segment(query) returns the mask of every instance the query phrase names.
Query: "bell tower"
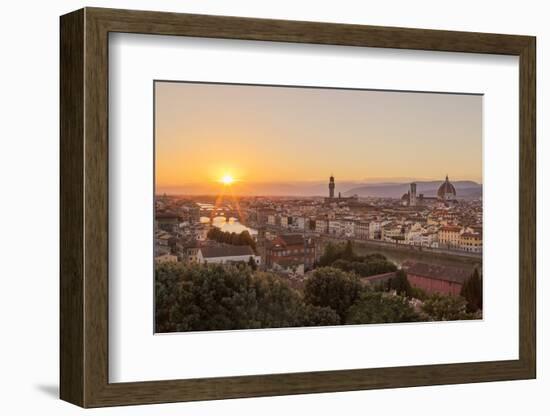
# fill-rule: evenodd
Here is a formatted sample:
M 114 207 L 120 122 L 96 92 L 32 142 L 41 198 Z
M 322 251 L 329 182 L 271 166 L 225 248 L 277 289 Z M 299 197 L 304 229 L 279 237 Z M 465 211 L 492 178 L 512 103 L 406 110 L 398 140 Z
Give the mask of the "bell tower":
M 416 182 L 415 184 L 414 182 L 410 184 L 410 194 L 409 205 L 412 206 L 416 206 Z
M 334 197 L 335 185 L 335 181 L 333 175 L 331 175 L 329 181 L 329 198 L 333 199 Z

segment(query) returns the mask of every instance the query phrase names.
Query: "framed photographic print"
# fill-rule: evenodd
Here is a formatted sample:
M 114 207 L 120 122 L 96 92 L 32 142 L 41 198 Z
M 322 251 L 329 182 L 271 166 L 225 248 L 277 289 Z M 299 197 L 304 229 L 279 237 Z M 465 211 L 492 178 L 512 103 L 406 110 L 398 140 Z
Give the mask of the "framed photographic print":
M 535 288 L 535 37 L 91 8 L 61 16 L 61 399 L 85 407 L 92 407 L 523 379 L 536 377 Z

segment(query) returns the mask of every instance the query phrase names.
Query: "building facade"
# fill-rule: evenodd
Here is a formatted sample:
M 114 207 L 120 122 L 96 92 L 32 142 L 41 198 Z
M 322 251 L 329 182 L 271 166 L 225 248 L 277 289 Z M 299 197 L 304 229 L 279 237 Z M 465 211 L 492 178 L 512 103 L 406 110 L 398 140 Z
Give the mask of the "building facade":
M 462 227 L 458 226 L 444 226 L 440 228 L 438 236 L 439 238 L 439 243 L 440 247 L 444 248 L 453 249 L 459 249 L 460 247 Z
M 266 244 L 265 255 L 265 260 L 267 268 L 272 268 L 277 266 L 285 268 L 302 265 L 305 270 L 313 267 L 315 260 L 315 241 L 311 238 L 305 238 L 300 234 L 284 234 L 276 237 Z
M 460 235 L 459 244 L 459 248 L 464 251 L 474 253 L 482 253 L 482 239 L 481 234 L 472 232 L 465 232 Z
M 419 288 L 429 294 L 438 293 L 444 295 L 458 296 L 464 283 L 471 276 L 471 271 L 451 266 L 445 266 L 409 261 L 405 261 L 402 265 L 403 270 L 407 273 L 408 280 L 412 287 Z

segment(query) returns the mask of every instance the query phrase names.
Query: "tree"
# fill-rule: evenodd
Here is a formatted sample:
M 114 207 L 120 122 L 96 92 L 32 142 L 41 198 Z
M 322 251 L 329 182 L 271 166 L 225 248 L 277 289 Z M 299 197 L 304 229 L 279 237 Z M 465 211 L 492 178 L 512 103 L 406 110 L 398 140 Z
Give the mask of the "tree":
M 340 323 L 344 323 L 347 312 L 349 308 L 358 298 L 362 289 L 362 286 L 358 278 L 353 274 L 347 273 L 335 268 L 323 267 L 315 270 L 305 282 L 304 293 L 304 301 L 312 306 L 329 307 L 335 311 L 340 317 Z
M 155 322 L 156 332 L 168 332 L 175 331 L 175 325 L 170 319 L 174 306 L 178 300 L 178 295 L 177 291 L 173 290 L 178 284 L 181 278 L 180 268 L 176 267 L 172 264 L 167 263 L 160 265 L 156 265 L 155 272 Z
M 404 270 L 400 269 L 396 273 L 394 278 L 388 279 L 388 290 L 395 290 L 397 294 L 408 297 L 411 297 L 412 293 L 413 293 L 412 288 L 409 282 L 406 274 Z
M 346 324 L 363 324 L 382 323 L 413 322 L 418 321 L 420 317 L 405 297 L 389 295 L 385 293 L 370 291 L 364 291 L 358 301 L 349 309 Z
M 346 243 L 341 255 L 342 259 L 351 261 L 355 259 L 355 255 L 353 250 L 353 246 L 351 240 L 348 240 Z
M 224 232 L 216 227 L 212 227 L 207 234 L 207 238 L 218 242 L 228 244 L 241 246 L 244 245 L 249 245 L 256 253 L 256 244 L 249 232 L 245 230 L 238 234 L 234 232 Z
M 249 230 L 243 230 L 238 236 L 238 241 L 239 245 L 249 245 L 255 252 L 256 250 L 256 244 L 254 240 L 248 231 Z
M 232 243 L 232 236 L 230 232 L 223 232 L 222 235 L 221 239 L 223 243 L 230 244 Z
M 304 310 L 303 322 L 302 326 L 331 326 L 340 324 L 340 317 L 334 310 L 329 307 L 322 307 L 310 305 L 306 304 Z
M 221 237 L 221 233 L 222 233 L 220 229 L 216 227 L 211 227 L 207 233 L 207 238 L 212 240 L 219 241 L 219 240 Z
M 171 285 L 156 293 L 158 306 L 160 305 L 163 311 L 168 310 L 163 316 L 157 315 L 157 328 L 173 331 L 194 331 L 262 328 L 300 326 L 303 316 L 304 305 L 300 295 L 278 277 L 268 273 L 259 273 L 253 274 L 251 268 L 222 265 L 184 265 L 178 264 L 171 269 L 167 269 L 162 266 L 157 267 L 157 277 L 161 274 L 176 274 L 170 281 Z M 162 285 L 157 278 L 157 288 Z M 165 294 L 173 294 L 168 299 Z
M 378 258 L 370 258 L 366 257 L 359 261 L 350 261 L 343 259 L 338 259 L 332 263 L 332 267 L 334 267 L 349 272 L 353 272 L 362 277 L 366 277 L 374 275 L 396 271 L 397 267 L 392 263 L 386 260 L 381 260 Z
M 319 266 L 329 266 L 337 260 L 338 260 L 341 254 L 341 250 L 338 246 L 334 244 L 329 242 L 325 247 L 323 255 L 319 258 Z
M 343 271 L 347 272 L 356 271 L 351 261 L 346 260 L 342 259 L 338 259 L 331 264 L 331 267 L 337 268 Z
M 474 319 L 477 317 L 473 314 L 469 314 L 466 309 L 467 302 L 462 296 L 447 296 L 435 293 L 425 300 L 422 306 L 423 311 L 431 321 L 448 321 L 457 320 Z
M 257 265 L 256 262 L 252 256 L 250 256 L 247 264 L 248 264 L 250 268 L 254 271 L 258 270 L 257 269 Z
M 364 257 L 364 261 L 366 262 L 370 262 L 378 260 L 381 261 L 387 261 L 387 259 L 383 254 L 379 253 L 372 253 L 365 256 Z
M 422 300 L 422 301 L 427 299 L 429 296 L 426 291 L 418 287 L 412 287 L 410 297 L 415 299 Z
M 178 263 L 157 265 L 155 271 L 155 326 L 157 332 L 170 332 L 270 328 L 327 325 L 335 325 L 341 323 L 337 313 L 328 307 L 310 305 L 305 303 L 301 294 L 289 286 L 286 281 L 271 273 L 255 272 L 244 264 L 238 265 L 204 265 Z
M 396 271 L 397 269 L 396 265 L 387 260 L 385 256 L 379 253 L 374 253 L 361 256 L 354 253 L 352 241 L 348 240 L 345 244 L 340 244 L 328 243 L 325 247 L 323 255 L 319 259 L 318 265 L 322 267 L 329 266 L 338 268 L 345 271 L 354 272 L 363 277 L 373 276 L 372 275 Z
M 239 268 L 235 266 L 226 267 L 219 265 L 189 265 L 181 267 L 179 280 L 172 290 L 176 292 L 177 299 L 172 308 L 169 318 L 170 322 L 176 331 L 194 331 L 251 328 L 257 327 L 254 311 L 257 302 L 252 280 L 251 270 L 247 268 Z
M 463 285 L 461 290 L 460 295 L 466 299 L 467 303 L 466 308 L 468 312 L 475 312 L 482 309 L 482 281 L 479 275 L 477 267 L 473 272 L 469 279 L 465 281 Z
M 304 315 L 304 305 L 303 300 L 297 291 L 291 288 L 286 281 L 271 273 L 263 272 L 257 272 L 253 274 L 253 285 L 256 296 L 256 304 L 254 310 L 250 312 L 254 314 L 255 328 L 278 328 L 285 327 L 302 326 Z

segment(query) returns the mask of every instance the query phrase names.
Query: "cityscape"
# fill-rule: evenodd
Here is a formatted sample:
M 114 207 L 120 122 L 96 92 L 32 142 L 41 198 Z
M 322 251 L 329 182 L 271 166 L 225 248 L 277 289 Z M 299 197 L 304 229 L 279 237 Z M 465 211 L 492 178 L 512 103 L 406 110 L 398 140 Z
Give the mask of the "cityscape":
M 439 178 L 408 180 L 419 176 L 414 172 L 399 179 L 338 179 L 338 171 L 326 171 L 325 179 L 289 180 L 246 180 L 224 165 L 214 180 L 204 180 L 205 185 L 169 186 L 159 184 L 158 175 L 154 214 L 155 310 L 156 332 L 171 332 L 384 323 L 482 319 L 483 186 L 470 176 L 454 178 L 442 171 Z M 452 170 L 453 157 L 449 157 L 448 169 Z M 480 171 L 482 158 L 476 153 Z

